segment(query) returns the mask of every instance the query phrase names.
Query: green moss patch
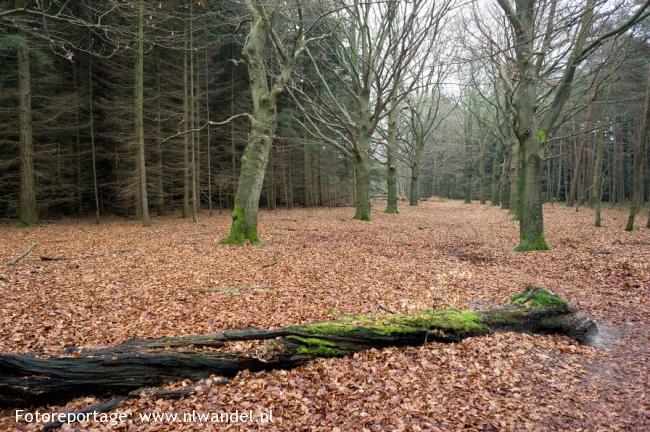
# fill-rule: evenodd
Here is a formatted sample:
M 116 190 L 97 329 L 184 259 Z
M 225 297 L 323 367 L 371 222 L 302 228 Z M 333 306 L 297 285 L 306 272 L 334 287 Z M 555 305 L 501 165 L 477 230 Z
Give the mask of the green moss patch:
M 560 297 L 546 290 L 532 286 L 528 286 L 525 291 L 516 294 L 512 296 L 511 301 L 514 304 L 524 304 L 535 307 L 540 307 L 554 309 L 568 309 L 568 303 Z
M 322 322 L 292 327 L 297 331 L 314 335 L 333 336 L 343 336 L 365 331 L 369 331 L 375 334 L 383 336 L 416 334 L 434 330 L 452 334 L 481 334 L 487 332 L 488 328 L 482 321 L 481 317 L 473 311 L 467 310 L 446 309 L 437 311 L 429 310 L 414 314 L 390 314 L 373 317 L 362 316 L 352 317 L 346 316 L 343 322 Z
M 346 351 L 336 347 L 336 343 L 318 338 L 308 338 L 292 335 L 285 338 L 287 339 L 299 344 L 299 345 L 296 351 L 299 354 L 309 355 L 319 357 L 340 357 L 345 355 Z
M 519 252 L 538 251 L 546 251 L 550 250 L 550 247 L 546 241 L 543 232 L 536 238 L 532 240 L 526 239 L 522 239 L 519 245 L 515 250 Z

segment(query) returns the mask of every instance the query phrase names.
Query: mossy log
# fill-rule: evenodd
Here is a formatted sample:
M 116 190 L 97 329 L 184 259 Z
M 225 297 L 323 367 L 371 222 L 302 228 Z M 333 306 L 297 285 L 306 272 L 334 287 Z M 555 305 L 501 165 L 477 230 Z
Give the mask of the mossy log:
M 552 292 L 529 286 L 526 291 L 513 296 L 511 303 L 501 307 L 477 311 L 448 309 L 442 310 L 429 310 L 414 314 L 388 314 L 372 317 L 349 317 L 336 321 L 294 325 L 275 330 L 266 330 L 253 328 L 203 335 L 143 340 L 137 338 L 109 348 L 68 352 L 56 357 L 39 357 L 28 355 L 0 355 L 0 406 L 26 406 L 45 403 L 61 402 L 83 395 L 125 394 L 140 388 L 159 386 L 168 382 L 186 379 L 197 380 L 213 374 L 232 376 L 245 369 L 253 371 L 296 367 L 315 357 L 339 357 L 370 348 L 393 346 L 420 345 L 429 342 L 458 342 L 468 337 L 480 336 L 498 331 L 562 334 L 586 344 L 597 331 L 595 323 Z M 223 352 L 229 341 L 266 340 L 254 353 Z

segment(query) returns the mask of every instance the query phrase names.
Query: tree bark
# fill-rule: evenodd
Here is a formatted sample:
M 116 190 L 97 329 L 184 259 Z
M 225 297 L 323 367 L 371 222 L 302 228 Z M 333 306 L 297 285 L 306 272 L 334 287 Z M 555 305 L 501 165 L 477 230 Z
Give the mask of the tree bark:
M 94 119 L 93 81 L 92 56 L 89 56 L 89 128 L 91 147 L 92 166 L 93 178 L 93 187 L 95 207 L 95 220 L 96 224 L 100 224 L 100 210 L 98 192 L 96 158 L 95 138 Z
M 156 206 L 158 216 L 163 216 L 165 211 L 164 188 L 164 172 L 162 138 L 161 98 L 160 75 L 159 71 L 160 63 L 158 62 L 156 66 L 156 73 L 155 77 L 156 81 L 156 89 L 157 93 L 156 98 L 156 127 L 157 161 L 157 174 L 156 179 L 157 183 Z
M 409 193 L 409 202 L 410 206 L 417 206 L 419 199 L 419 182 L 420 168 L 419 161 L 417 161 L 412 164 L 411 169 L 411 173 Z
M 644 117 L 643 122 L 643 126 L 637 139 L 634 151 L 634 171 L 633 194 L 629 215 L 626 227 L 626 231 L 632 231 L 634 227 L 635 216 L 639 211 L 643 204 L 643 169 L 645 162 L 645 151 L 650 133 L 650 68 L 648 71 L 648 82 L 646 92 Z
M 593 175 L 592 202 L 595 212 L 595 219 L 594 223 L 596 227 L 601 227 L 601 208 L 602 186 L 602 163 L 604 151 L 604 142 L 603 131 L 599 131 L 596 140 L 596 144 Z
M 520 199 L 521 187 L 521 159 L 520 144 L 516 137 L 512 137 L 512 140 L 510 148 L 509 185 L 509 201 L 508 208 L 515 219 L 519 219 L 521 210 L 521 203 Z
M 7 406 L 21 406 L 64 402 L 72 398 L 85 395 L 126 394 L 134 390 L 184 379 L 198 380 L 213 374 L 232 376 L 245 369 L 253 371 L 293 368 L 317 357 L 342 357 L 365 349 L 392 346 L 420 345 L 430 342 L 451 343 L 500 331 L 562 334 L 586 344 L 598 332 L 595 323 L 549 291 L 529 286 L 526 291 L 513 296 L 511 303 L 497 308 L 476 311 L 448 309 L 435 311 L 429 310 L 413 314 L 390 314 L 374 317 L 355 317 L 340 321 L 293 325 L 275 330 L 266 330 L 251 328 L 214 334 L 143 340 L 130 340 L 111 348 L 84 350 L 53 357 L 38 357 L 6 354 L 0 355 L 0 401 Z M 226 352 L 228 341 L 267 340 L 253 352 Z M 211 347 L 211 351 L 200 351 L 201 347 Z
M 194 72 L 195 68 L 194 55 L 194 39 L 193 12 L 194 4 L 191 0 L 189 7 L 189 73 L 190 77 L 189 86 L 189 125 L 191 133 L 189 134 L 190 144 L 190 153 L 191 177 L 189 181 L 191 181 L 191 208 L 192 222 L 194 225 L 197 221 L 198 204 L 197 187 L 197 155 L 196 149 L 198 138 L 195 130 L 196 118 L 196 106 L 195 81 Z
M 144 131 L 144 66 L 144 46 L 143 35 L 144 31 L 143 0 L 138 0 L 138 39 L 136 56 L 135 75 L 135 97 L 136 119 L 135 123 L 136 131 L 136 139 L 138 151 L 139 196 L 140 200 L 140 206 L 143 226 L 147 227 L 150 226 L 150 222 L 148 204 L 145 154 Z
M 387 160 L 386 164 L 387 168 L 387 206 L 385 212 L 388 213 L 398 213 L 397 202 L 397 188 L 396 173 L 397 169 L 396 164 L 397 130 L 397 108 L 393 105 L 393 109 L 389 115 L 388 120 L 388 136 L 386 148 L 387 156 Z
M 511 160 L 512 147 L 506 146 L 506 143 L 502 143 L 502 147 L 505 153 L 504 161 L 502 166 L 499 195 L 499 199 L 501 203 L 501 209 L 510 209 L 510 188 L 511 188 L 509 175 Z
M 355 214 L 353 219 L 365 221 L 370 221 L 371 217 L 370 188 L 370 163 L 368 154 L 365 151 L 360 153 L 356 153 L 353 158 L 355 177 Z
M 269 30 L 265 21 L 261 16 L 255 16 L 253 25 L 243 50 L 244 57 L 248 68 L 251 95 L 253 102 L 253 114 L 251 120 L 251 127 L 247 145 L 242 156 L 233 212 L 230 235 L 221 241 L 225 244 L 240 244 L 248 241 L 254 244 L 261 244 L 257 228 L 257 216 L 260 198 L 274 133 L 277 121 L 277 98 L 282 89 L 277 83 L 270 92 L 268 85 L 264 54 Z
M 182 218 L 188 218 L 190 214 L 190 204 L 189 169 L 189 148 L 190 144 L 189 127 L 190 106 L 188 81 L 189 77 L 188 68 L 188 22 L 186 18 L 183 25 L 184 29 L 183 71 L 183 165 L 182 169 L 183 181 L 182 214 Z M 188 2 L 185 0 L 185 6 L 188 7 Z
M 33 157 L 34 157 L 32 127 L 31 81 L 30 60 L 30 50 L 26 34 L 19 34 L 22 38 L 16 50 L 17 60 L 19 104 L 18 108 L 19 120 L 20 150 L 20 202 L 18 220 L 18 225 L 29 226 L 38 224 L 39 220 L 36 198 L 34 166 Z M 27 0 L 16 0 L 15 7 L 22 8 L 27 6 Z
M 371 181 L 370 170 L 371 161 L 370 152 L 370 145 L 372 132 L 370 124 L 369 99 L 370 95 L 364 93 L 359 99 L 359 116 L 356 143 L 354 150 L 353 160 L 355 173 L 355 214 L 353 219 L 366 221 L 370 221 L 371 217 L 370 186 Z
M 499 194 L 501 178 L 499 174 L 499 159 L 501 156 L 501 146 L 499 141 L 495 141 L 492 167 L 491 190 L 491 197 L 490 201 L 492 206 L 498 206 L 500 203 L 499 198 Z
M 534 60 L 534 31 L 536 10 L 533 0 L 517 1 L 517 17 L 523 28 L 517 36 L 516 60 L 519 77 L 514 103 L 517 127 L 515 133 L 519 143 L 520 161 L 522 170 L 520 178 L 520 211 L 518 215 L 520 223 L 520 241 L 517 249 L 521 251 L 548 250 L 549 248 L 544 236 L 541 187 L 542 162 L 544 157 L 543 144 L 547 138 L 548 130 L 538 129 L 536 112 L 538 83 Z
M 479 144 L 479 158 L 478 162 L 479 166 L 479 198 L 480 204 L 486 204 L 486 190 L 485 186 L 486 180 L 486 175 L 485 162 L 486 154 L 487 138 L 483 138 Z

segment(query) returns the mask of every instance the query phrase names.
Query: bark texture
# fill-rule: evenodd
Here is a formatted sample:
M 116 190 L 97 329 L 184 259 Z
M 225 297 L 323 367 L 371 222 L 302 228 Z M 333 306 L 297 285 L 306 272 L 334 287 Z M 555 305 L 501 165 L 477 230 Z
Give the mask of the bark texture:
M 449 309 L 443 310 L 428 310 L 413 314 L 390 314 L 372 317 L 351 317 L 338 321 L 293 325 L 276 330 L 246 329 L 213 334 L 144 340 L 134 339 L 110 348 L 72 352 L 52 357 L 36 357 L 29 355 L 0 354 L 0 404 L 7 406 L 22 406 L 65 401 L 82 395 L 125 394 L 143 387 L 158 386 L 168 382 L 184 379 L 198 380 L 213 374 L 232 376 L 245 369 L 254 371 L 295 367 L 317 357 L 342 357 L 365 349 L 392 346 L 420 345 L 429 342 L 458 342 L 468 337 L 482 336 L 499 331 L 562 334 L 586 344 L 597 331 L 595 323 L 552 292 L 530 286 L 526 290 L 513 296 L 511 303 L 500 307 L 478 311 Z M 229 341 L 267 340 L 253 352 L 231 352 L 221 351 Z
M 248 143 L 242 155 L 239 176 L 235 198 L 230 235 L 221 241 L 226 244 L 240 244 L 248 241 L 255 245 L 261 243 L 257 229 L 257 217 L 260 198 L 277 120 L 277 98 L 283 90 L 282 84 L 277 83 L 269 90 L 265 62 L 265 48 L 268 38 L 269 30 L 267 21 L 258 15 L 254 18 L 254 22 L 243 50 L 243 54 L 248 68 L 250 88 L 253 104 L 253 114 L 251 118 L 251 128 L 248 139 Z
M 388 117 L 388 136 L 386 148 L 387 152 L 387 207 L 385 211 L 387 213 L 398 213 L 397 204 L 397 186 L 396 173 L 397 169 L 396 164 L 397 132 L 397 110 L 395 106 Z
M 16 49 L 17 60 L 19 104 L 18 108 L 20 145 L 20 202 L 18 220 L 18 224 L 24 226 L 36 225 L 39 221 L 36 199 L 34 164 L 33 160 L 34 154 L 33 144 L 32 125 L 31 82 L 30 57 L 30 52 L 26 36 L 21 34 L 23 39 Z M 28 2 L 24 0 L 16 0 L 15 8 L 25 8 Z

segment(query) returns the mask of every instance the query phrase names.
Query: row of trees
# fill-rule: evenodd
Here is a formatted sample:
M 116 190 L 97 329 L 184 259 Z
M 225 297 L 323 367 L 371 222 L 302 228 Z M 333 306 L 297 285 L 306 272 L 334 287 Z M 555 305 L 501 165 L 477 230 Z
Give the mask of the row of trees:
M 100 213 L 131 214 L 150 224 L 149 207 L 161 214 L 179 207 L 183 216 L 196 221 L 200 208 L 233 207 L 233 222 L 226 243 L 258 242 L 257 213 L 259 205 L 355 205 L 354 219 L 369 220 L 372 195 L 387 195 L 387 212 L 396 213 L 398 196 L 408 193 L 411 206 L 421 197 L 437 194 L 500 204 L 520 220 L 520 251 L 545 249 L 542 202 L 559 200 L 594 205 L 599 226 L 601 197 L 616 203 L 631 199 L 631 226 L 644 201 L 643 175 L 649 122 L 645 82 L 648 75 L 647 18 L 650 1 L 633 4 L 587 0 L 577 3 L 554 0 L 501 0 L 486 4 L 423 0 L 285 2 L 246 0 L 239 2 L 177 0 L 152 4 L 141 0 L 78 1 L 0 1 L 0 32 L 2 121 L 0 167 L 0 212 L 24 225 L 37 224 L 40 214 L 83 213 L 92 209 L 99 223 Z

